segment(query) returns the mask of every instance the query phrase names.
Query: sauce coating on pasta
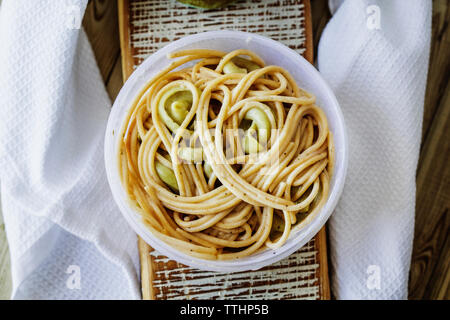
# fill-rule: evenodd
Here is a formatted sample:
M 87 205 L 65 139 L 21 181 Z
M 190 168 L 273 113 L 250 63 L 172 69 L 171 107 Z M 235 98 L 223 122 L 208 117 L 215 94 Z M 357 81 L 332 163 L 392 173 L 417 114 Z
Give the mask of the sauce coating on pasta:
M 288 71 L 278 66 L 266 66 L 263 60 L 251 51 L 240 49 L 228 53 L 214 50 L 197 49 L 176 52 L 169 55 L 174 61 L 149 81 L 133 102 L 123 123 L 118 157 L 121 180 L 132 207 L 140 213 L 144 222 L 155 236 L 186 254 L 203 259 L 234 259 L 244 257 L 267 248 L 276 249 L 282 246 L 292 234 L 304 227 L 315 216 L 326 201 L 334 162 L 334 149 L 332 137 L 325 114 L 315 103 L 315 97 L 298 86 Z

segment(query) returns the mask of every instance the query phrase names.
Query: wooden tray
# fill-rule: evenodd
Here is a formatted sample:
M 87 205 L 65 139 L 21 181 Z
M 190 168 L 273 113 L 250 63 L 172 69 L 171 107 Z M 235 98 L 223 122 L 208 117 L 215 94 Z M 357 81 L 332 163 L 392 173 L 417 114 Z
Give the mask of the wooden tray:
M 187 35 L 205 31 L 224 29 L 246 31 L 261 34 L 284 43 L 301 54 L 312 63 L 313 49 L 310 7 L 309 0 L 240 0 L 223 9 L 213 10 L 203 10 L 187 7 L 173 0 L 118 0 L 120 37 L 122 58 L 123 78 L 127 79 L 136 67 L 148 56 L 166 44 Z M 141 282 L 143 299 L 305 299 L 330 299 L 325 226 L 314 238 L 298 251 L 281 261 L 257 271 L 230 273 L 206 272 L 184 266 L 161 255 L 148 246 L 142 239 L 138 240 L 141 266 Z

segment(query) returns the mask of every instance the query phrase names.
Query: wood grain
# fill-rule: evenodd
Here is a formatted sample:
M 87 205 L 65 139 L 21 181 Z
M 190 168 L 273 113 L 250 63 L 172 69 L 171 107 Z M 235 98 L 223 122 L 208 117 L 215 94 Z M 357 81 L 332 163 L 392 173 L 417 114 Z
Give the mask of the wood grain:
M 325 225 L 318 233 L 316 236 L 316 240 L 320 249 L 319 254 L 319 261 L 321 261 L 320 275 L 321 297 L 324 300 L 330 300 L 331 298 L 330 278 L 328 265 L 330 260 L 329 259 L 329 255 L 327 233 L 327 226 Z M 311 1 L 305 1 L 305 11 L 308 15 L 305 22 L 306 50 L 304 56 L 309 62 L 314 63 L 316 50 L 315 41 L 314 23 L 313 18 Z
M 431 123 L 430 127 L 423 144 L 417 176 L 417 192 L 416 211 L 415 234 L 410 279 L 410 290 L 409 297 L 413 299 L 428 299 L 449 298 L 450 247 L 449 236 L 450 217 L 449 213 L 450 201 L 450 169 L 448 156 L 450 151 L 450 96 L 448 85 L 446 92 L 436 107 L 435 119 Z
M 448 25 L 450 18 L 450 2 L 445 1 L 433 1 L 432 42 L 430 56 L 428 80 L 424 110 L 423 137 L 417 173 L 416 215 L 414 244 L 411 264 L 409 294 L 409 299 L 450 299 L 450 242 L 449 237 L 450 217 L 449 213 L 450 203 L 450 168 L 449 164 L 450 154 L 450 87 L 449 83 L 450 67 L 450 29 Z
M 450 3 L 446 0 L 435 0 L 433 3 L 432 28 L 432 37 L 429 64 L 428 82 L 425 99 L 425 104 L 423 124 L 422 148 L 426 140 L 433 122 L 436 118 L 437 109 L 446 91 L 448 91 L 448 84 L 450 68 L 450 30 L 448 25 L 450 20 Z
M 130 38 L 130 31 L 128 28 L 124 28 L 121 26 L 127 26 L 129 19 L 129 4 L 128 0 L 118 0 L 118 14 L 119 18 L 120 38 L 120 43 L 122 55 L 122 75 L 124 82 L 130 76 L 133 71 L 133 62 L 131 45 Z
M 450 64 L 450 3 L 446 0 L 437 0 L 433 2 L 432 35 L 427 88 L 425 97 L 422 142 L 417 174 L 416 209 L 415 234 L 411 264 L 409 288 L 409 299 L 450 299 L 450 245 L 449 234 L 450 218 L 449 214 L 450 200 L 450 169 L 449 165 L 450 153 L 449 145 L 450 139 L 450 88 L 449 84 Z M 312 6 L 315 52 L 317 52 L 318 41 L 323 30 L 331 16 L 328 9 L 326 0 L 312 0 Z
M 314 61 L 317 59 L 318 45 L 320 38 L 322 32 L 331 17 L 331 15 L 328 9 L 328 0 L 311 0 L 312 23 L 313 35 Z
M 123 85 L 122 68 L 122 62 L 120 56 L 119 56 L 116 61 L 111 71 L 109 79 L 106 82 L 106 88 L 109 95 L 111 99 L 111 101 L 114 101 L 119 92 Z
M 108 81 L 114 66 L 117 60 L 120 56 L 120 45 L 118 41 L 118 28 L 117 5 L 116 1 L 104 0 L 95 0 L 88 3 L 83 20 L 83 26 L 85 31 L 88 35 L 102 76 L 106 83 Z

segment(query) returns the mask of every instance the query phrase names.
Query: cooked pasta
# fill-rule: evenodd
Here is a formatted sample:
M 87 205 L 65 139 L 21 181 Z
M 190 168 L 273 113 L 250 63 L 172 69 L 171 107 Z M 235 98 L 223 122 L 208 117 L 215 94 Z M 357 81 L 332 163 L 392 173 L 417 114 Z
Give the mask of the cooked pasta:
M 134 100 L 125 118 L 121 131 L 118 156 L 120 176 L 132 207 L 140 213 L 144 222 L 154 235 L 175 248 L 194 257 L 205 259 L 238 259 L 263 250 L 280 248 L 290 236 L 311 221 L 326 201 L 334 162 L 333 140 L 325 114 L 315 103 L 315 97 L 298 86 L 288 71 L 278 66 L 266 66 L 260 57 L 248 50 L 236 50 L 228 53 L 214 50 L 198 49 L 175 52 L 169 55 L 173 62 L 149 81 Z

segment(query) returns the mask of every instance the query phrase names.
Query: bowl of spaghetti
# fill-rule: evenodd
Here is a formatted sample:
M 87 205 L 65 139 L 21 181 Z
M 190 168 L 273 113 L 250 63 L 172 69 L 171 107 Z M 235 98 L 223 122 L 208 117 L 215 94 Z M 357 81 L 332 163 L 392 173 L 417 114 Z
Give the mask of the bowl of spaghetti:
M 170 44 L 148 57 L 124 84 L 112 108 L 105 137 L 105 162 L 108 180 L 116 203 L 127 221 L 140 237 L 158 252 L 183 264 L 203 270 L 232 272 L 258 269 L 282 259 L 300 248 L 316 234 L 329 218 L 342 192 L 347 166 L 347 144 L 343 117 L 336 98 L 317 70 L 296 52 L 277 42 L 258 35 L 233 31 L 213 31 L 185 37 Z

